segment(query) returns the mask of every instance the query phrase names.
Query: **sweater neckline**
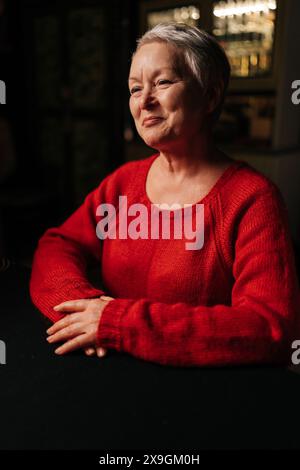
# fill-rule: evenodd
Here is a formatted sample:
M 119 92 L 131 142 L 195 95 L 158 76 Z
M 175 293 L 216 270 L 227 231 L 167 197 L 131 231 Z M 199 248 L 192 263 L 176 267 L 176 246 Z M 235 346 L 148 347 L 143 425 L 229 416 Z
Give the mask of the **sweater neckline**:
M 246 163 L 240 160 L 236 160 L 230 164 L 223 172 L 212 187 L 207 194 L 198 201 L 192 205 L 188 205 L 188 207 L 194 209 L 197 204 L 202 204 L 206 203 L 214 197 L 219 190 L 231 176 L 235 171 L 238 167 L 245 165 Z M 152 202 L 148 196 L 146 189 L 146 184 L 148 173 L 155 159 L 159 157 L 159 153 L 156 153 L 144 161 L 145 164 L 144 169 L 142 176 L 142 200 L 147 206 L 151 207 L 157 205 Z M 163 209 L 158 209 L 162 212 L 168 212 L 172 217 L 176 211 L 184 211 L 184 207 L 173 210 Z

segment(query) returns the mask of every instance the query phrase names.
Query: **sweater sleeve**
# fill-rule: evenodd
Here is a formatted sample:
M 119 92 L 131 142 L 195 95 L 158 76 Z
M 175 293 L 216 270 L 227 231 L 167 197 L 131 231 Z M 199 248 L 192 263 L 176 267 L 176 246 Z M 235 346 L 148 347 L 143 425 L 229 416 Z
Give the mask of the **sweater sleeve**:
M 96 233 L 96 207 L 104 197 L 105 178 L 97 189 L 92 192 L 85 198 L 84 202 L 63 224 L 58 227 L 48 229 L 40 239 L 34 255 L 30 283 L 30 292 L 31 298 L 36 307 L 47 317 L 54 322 L 65 316 L 53 310 L 54 306 L 64 301 L 77 299 L 98 297 L 105 293 L 101 290 L 96 288 L 88 281 L 86 271 L 89 262 L 101 262 L 101 242 Z
M 233 252 L 232 275 L 234 279 L 230 305 L 216 305 L 210 306 L 181 303 L 168 304 L 159 302 L 153 302 L 146 298 L 136 299 L 115 299 L 106 305 L 99 323 L 97 343 L 105 347 L 125 352 L 142 359 L 158 363 L 179 366 L 210 366 L 233 365 L 256 363 L 273 363 L 286 364 L 290 359 L 292 338 L 296 335 L 300 311 L 300 297 L 292 244 L 290 236 L 286 209 L 279 192 L 268 190 L 256 196 L 250 206 L 242 209 L 232 221 L 231 238 L 225 242 Z M 215 235 L 226 240 L 226 229 L 223 224 L 223 231 Z

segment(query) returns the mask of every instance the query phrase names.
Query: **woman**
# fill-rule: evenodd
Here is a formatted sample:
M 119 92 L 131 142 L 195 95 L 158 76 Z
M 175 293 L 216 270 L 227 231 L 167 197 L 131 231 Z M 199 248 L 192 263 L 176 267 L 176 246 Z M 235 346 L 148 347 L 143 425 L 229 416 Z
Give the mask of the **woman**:
M 161 24 L 149 31 L 139 40 L 137 49 L 133 56 L 129 76 L 130 108 L 138 132 L 147 145 L 157 150 L 156 154 L 144 160 L 127 163 L 105 178 L 97 188 L 87 196 L 82 206 L 59 227 L 50 229 L 41 238 L 34 258 L 30 288 L 33 303 L 55 323 L 47 330 L 49 343 L 63 343 L 55 352 L 61 355 L 82 347 L 87 354 L 102 356 L 110 349 L 125 352 L 142 359 L 170 365 L 194 366 L 256 363 L 286 363 L 289 359 L 299 311 L 299 292 L 285 206 L 277 188 L 265 177 L 243 162 L 233 160 L 218 150 L 212 142 L 212 128 L 220 113 L 229 78 L 230 68 L 224 51 L 212 37 L 197 28 L 176 24 Z M 194 249 L 186 248 L 187 236 L 175 237 L 175 220 L 184 215 L 186 207 L 192 209 L 184 220 L 195 225 L 198 207 L 204 207 L 203 225 L 197 227 L 196 236 L 202 229 L 202 243 Z M 137 231 L 137 206 L 143 218 L 139 219 L 141 225 L 149 222 L 147 209 L 153 211 L 157 222 L 167 214 L 174 223 L 172 234 L 168 237 L 161 226 L 153 237 L 142 225 Z M 96 259 L 101 267 L 104 290 L 95 289 L 86 277 L 86 265 L 90 259 Z M 128 233 L 118 231 L 124 223 L 116 214 L 121 214 L 120 196 L 126 197 Z M 176 206 L 175 210 L 161 209 L 163 203 Z M 105 228 L 113 218 L 113 223 L 105 234 Z M 115 208 L 115 217 L 109 212 Z

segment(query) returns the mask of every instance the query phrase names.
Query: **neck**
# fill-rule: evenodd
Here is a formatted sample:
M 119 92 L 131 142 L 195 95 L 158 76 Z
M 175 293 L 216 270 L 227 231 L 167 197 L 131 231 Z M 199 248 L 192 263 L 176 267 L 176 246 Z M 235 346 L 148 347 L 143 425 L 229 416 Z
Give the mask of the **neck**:
M 221 161 L 226 159 L 226 156 L 215 147 L 212 137 L 211 132 L 197 135 L 197 137 L 192 139 L 183 141 L 167 147 L 160 150 L 160 156 L 159 156 L 161 168 L 170 175 L 180 178 L 192 177 L 204 172 Z

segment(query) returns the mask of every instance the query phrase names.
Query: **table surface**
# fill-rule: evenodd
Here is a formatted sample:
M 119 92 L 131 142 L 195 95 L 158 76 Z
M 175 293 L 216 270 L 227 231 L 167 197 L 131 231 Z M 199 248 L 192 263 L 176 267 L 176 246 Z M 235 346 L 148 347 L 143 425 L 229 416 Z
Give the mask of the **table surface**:
M 139 360 L 128 355 L 111 352 L 106 358 L 88 357 L 78 352 L 61 357 L 54 355 L 55 346 L 48 344 L 45 339 L 48 322 L 31 303 L 28 290 L 30 271 L 16 264 L 0 275 L 1 306 L 0 311 L 0 339 L 6 342 L 6 365 L 0 365 L 0 449 L 96 449 L 175 450 L 200 449 L 300 448 L 299 432 L 300 412 L 299 402 L 300 392 L 300 375 L 286 368 L 259 366 L 216 368 L 179 368 L 162 366 Z

